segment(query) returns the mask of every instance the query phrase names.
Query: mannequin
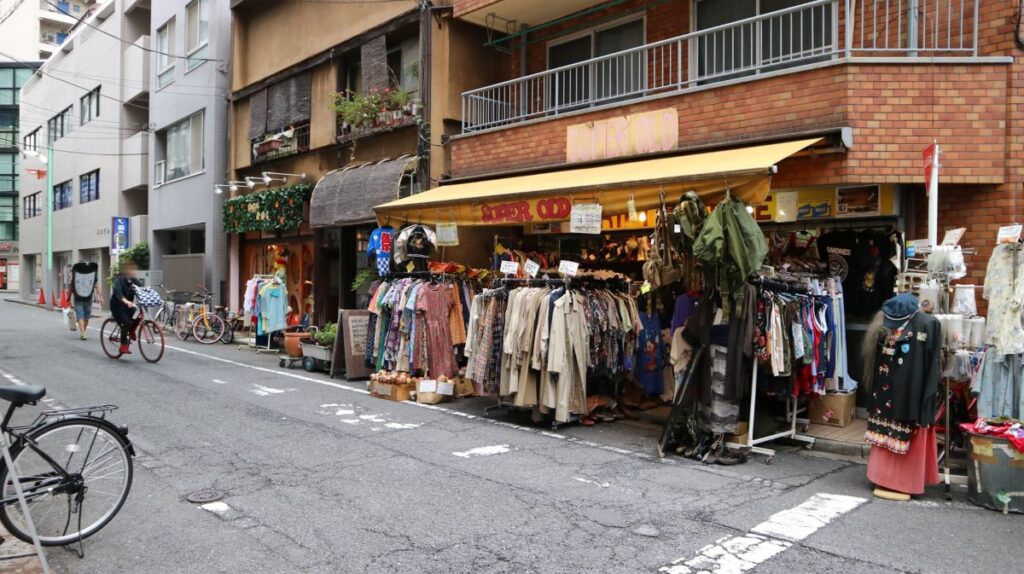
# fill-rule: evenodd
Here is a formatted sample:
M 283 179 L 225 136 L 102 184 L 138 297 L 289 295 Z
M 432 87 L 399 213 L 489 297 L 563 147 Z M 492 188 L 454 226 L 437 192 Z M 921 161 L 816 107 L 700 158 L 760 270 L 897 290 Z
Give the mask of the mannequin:
M 876 485 L 875 495 L 886 499 L 907 500 L 912 495 L 923 494 L 925 485 L 935 484 L 939 481 L 934 423 L 940 371 L 940 358 L 943 338 L 938 320 L 919 309 L 916 297 L 910 294 L 902 294 L 886 301 L 867 333 L 864 346 L 868 377 L 866 381 L 872 392 L 866 441 L 872 445 L 867 472 L 868 479 Z

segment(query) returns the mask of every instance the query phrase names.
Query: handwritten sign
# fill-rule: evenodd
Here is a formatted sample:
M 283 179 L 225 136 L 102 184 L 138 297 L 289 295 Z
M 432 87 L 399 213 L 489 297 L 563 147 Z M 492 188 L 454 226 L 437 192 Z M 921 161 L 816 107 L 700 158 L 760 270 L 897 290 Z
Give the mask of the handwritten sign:
M 1019 224 L 1000 227 L 997 236 L 997 243 L 1001 244 L 1004 243 L 1013 243 L 1019 240 L 1024 226 Z
M 570 233 L 593 234 L 600 234 L 602 227 L 602 215 L 603 209 L 602 205 L 595 203 L 590 204 L 577 204 L 572 207 L 570 215 Z
M 459 245 L 458 232 L 458 226 L 454 223 L 438 223 L 436 227 L 436 237 L 438 246 L 455 246 Z
M 439 383 L 435 380 L 425 380 L 420 380 L 418 387 L 417 392 L 422 393 L 429 393 L 436 392 Z
M 540 269 L 540 265 L 536 262 L 532 260 L 527 260 L 524 266 L 524 270 L 526 274 L 530 277 L 536 277 Z
M 500 272 L 504 274 L 517 274 L 519 270 L 519 266 L 518 262 L 512 261 L 502 261 L 500 267 Z
M 566 276 L 571 277 L 576 277 L 580 263 L 566 260 L 561 260 L 559 266 L 559 273 Z

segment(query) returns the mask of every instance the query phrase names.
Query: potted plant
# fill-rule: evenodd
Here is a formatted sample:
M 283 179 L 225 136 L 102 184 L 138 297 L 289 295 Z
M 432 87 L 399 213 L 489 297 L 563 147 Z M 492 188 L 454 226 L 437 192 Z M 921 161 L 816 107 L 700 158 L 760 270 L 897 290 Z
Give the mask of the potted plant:
M 333 356 L 334 346 L 337 335 L 337 323 L 327 323 L 324 328 L 315 332 L 312 337 L 312 341 L 306 340 L 300 341 L 303 357 L 303 366 L 306 370 L 311 372 L 318 369 L 324 369 L 331 361 Z

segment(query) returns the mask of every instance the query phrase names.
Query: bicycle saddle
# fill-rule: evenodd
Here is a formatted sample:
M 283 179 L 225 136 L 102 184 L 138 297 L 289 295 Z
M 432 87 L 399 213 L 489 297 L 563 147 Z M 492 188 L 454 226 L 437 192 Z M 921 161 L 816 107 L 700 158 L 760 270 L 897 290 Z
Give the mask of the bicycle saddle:
M 20 406 L 37 401 L 46 395 L 46 388 L 39 385 L 26 385 L 24 386 L 0 386 L 0 400 L 4 400 L 11 403 L 15 406 Z

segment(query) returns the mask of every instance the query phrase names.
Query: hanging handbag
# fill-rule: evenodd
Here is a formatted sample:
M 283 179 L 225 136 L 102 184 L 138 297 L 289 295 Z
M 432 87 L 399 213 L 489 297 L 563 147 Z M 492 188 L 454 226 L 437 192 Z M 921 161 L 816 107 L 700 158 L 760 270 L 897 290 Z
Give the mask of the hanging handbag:
M 661 250 L 660 256 L 661 260 L 659 271 L 660 281 L 663 286 L 681 281 L 684 275 L 681 258 L 674 248 L 672 239 L 668 213 L 665 206 L 663 192 L 661 199 L 661 206 L 658 214 L 657 223 L 660 235 L 657 247 Z

